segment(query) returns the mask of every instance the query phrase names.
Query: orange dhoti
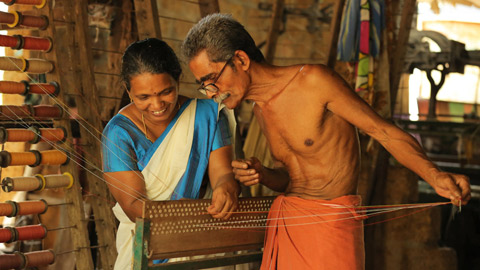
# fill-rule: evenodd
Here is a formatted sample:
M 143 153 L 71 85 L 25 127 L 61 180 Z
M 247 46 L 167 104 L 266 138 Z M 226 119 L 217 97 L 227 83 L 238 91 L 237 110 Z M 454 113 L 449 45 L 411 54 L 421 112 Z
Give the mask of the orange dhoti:
M 275 269 L 284 270 L 294 269 L 337 270 L 359 270 L 364 269 L 363 216 L 357 212 L 361 200 L 361 196 L 344 196 L 331 200 L 308 200 L 296 197 L 288 197 L 281 195 L 275 199 L 270 210 L 268 219 L 261 270 Z

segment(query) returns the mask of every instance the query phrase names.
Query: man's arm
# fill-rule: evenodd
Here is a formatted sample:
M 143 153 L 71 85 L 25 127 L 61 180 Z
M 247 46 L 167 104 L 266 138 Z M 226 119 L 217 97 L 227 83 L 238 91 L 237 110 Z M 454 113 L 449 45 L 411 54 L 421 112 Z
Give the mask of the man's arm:
M 413 137 L 396 126 L 388 122 L 377 114 L 373 109 L 352 91 L 338 75 L 325 67 L 317 66 L 311 72 L 312 78 L 308 83 L 313 87 L 319 88 L 316 85 L 322 85 L 322 89 L 318 92 L 319 99 L 326 105 L 328 110 L 341 117 L 347 121 L 361 129 L 379 142 L 402 164 L 414 172 L 431 185 L 439 195 L 449 199 L 455 204 L 458 205 L 460 199 L 464 205 L 470 198 L 470 186 L 468 177 L 461 175 L 444 172 L 441 172 L 436 165 L 431 162 L 419 144 Z
M 278 168 L 272 169 L 264 167 L 261 163 L 256 157 L 252 157 L 251 159 L 247 160 L 242 159 L 236 160 L 232 162 L 233 171 L 235 175 L 235 179 L 241 183 L 246 186 L 251 186 L 260 183 L 273 190 L 279 192 L 284 192 L 288 186 L 290 179 L 287 171 L 283 168 Z

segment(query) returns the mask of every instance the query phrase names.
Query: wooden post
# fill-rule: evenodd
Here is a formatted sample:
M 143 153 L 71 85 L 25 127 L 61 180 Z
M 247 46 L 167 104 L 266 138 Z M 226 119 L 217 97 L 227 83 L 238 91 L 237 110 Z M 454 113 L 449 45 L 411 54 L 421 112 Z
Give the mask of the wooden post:
M 345 3 L 345 0 L 337 0 L 334 10 L 334 14 L 331 21 L 330 30 L 330 42 L 328 46 L 327 66 L 333 69 L 335 65 L 337 54 L 337 47 L 340 28 L 343 11 Z
M 276 46 L 278 39 L 282 17 L 284 12 L 284 8 L 285 0 L 276 0 L 273 5 L 272 12 L 271 23 L 266 42 L 266 54 L 265 58 L 268 63 L 273 63 L 273 61 L 276 49 Z
M 157 0 L 134 0 L 135 10 L 135 15 L 137 26 L 139 39 L 141 40 L 152 37 L 161 38 L 161 31 L 158 13 Z
M 199 0 L 198 2 L 199 4 L 201 16 L 202 18 L 210 14 L 221 12 L 220 11 L 218 0 Z
M 91 253 L 89 237 L 85 215 L 82 193 L 82 188 L 79 182 L 80 177 L 79 173 L 78 166 L 72 159 L 69 163 L 61 168 L 64 171 L 71 173 L 74 178 L 74 182 L 73 186 L 65 191 L 65 200 L 67 204 L 68 221 L 70 226 L 75 226 L 69 229 L 72 237 L 72 245 L 75 252 L 76 264 L 76 269 L 81 270 L 87 270 L 94 269 Z M 47 74 L 48 80 L 60 82 L 61 91 L 57 99 L 64 100 L 66 85 L 68 85 L 71 74 L 67 75 L 67 71 L 72 69 L 72 64 L 69 60 L 72 54 L 70 50 L 73 48 L 72 29 L 72 24 L 65 23 L 65 31 L 70 34 L 64 35 L 56 35 L 56 25 L 52 22 L 54 17 L 53 2 L 49 0 L 44 8 L 38 10 L 39 15 L 47 15 L 51 22 L 46 31 L 53 41 L 53 51 L 45 55 L 45 59 L 55 63 L 55 68 L 52 72 Z M 72 133 L 69 116 L 65 116 L 62 120 L 55 122 L 55 125 L 65 127 L 68 132 L 69 140 L 64 144 L 68 144 L 65 149 L 74 149 L 71 143 Z M 58 44 L 66 45 L 66 48 L 58 48 Z
M 405 0 L 402 9 L 402 13 L 399 32 L 398 37 L 396 42 L 396 46 L 392 61 L 390 74 L 391 84 L 390 90 L 391 90 L 391 108 L 392 116 L 394 111 L 398 89 L 402 71 L 404 67 L 404 60 L 407 49 L 408 41 L 412 23 L 413 15 L 415 11 L 416 7 L 416 0 Z
M 77 0 L 73 2 L 75 25 L 75 35 L 77 43 L 77 55 L 80 66 L 79 86 L 82 90 L 83 96 L 82 95 L 83 102 L 77 103 L 78 113 L 90 124 L 89 127 L 85 126 L 81 131 L 82 142 L 86 143 L 84 150 L 93 168 L 89 168 L 90 172 L 87 176 L 89 190 L 92 195 L 89 201 L 93 210 L 101 260 L 101 269 L 113 269 L 114 264 L 117 254 L 115 247 L 115 232 L 116 224 L 111 207 L 107 202 L 112 199 L 105 181 L 103 180 L 102 163 L 100 158 L 101 144 L 101 132 L 103 128 L 99 111 L 99 106 L 98 93 L 93 72 L 91 45 L 90 36 L 88 32 L 88 16 L 87 12 L 88 0 Z

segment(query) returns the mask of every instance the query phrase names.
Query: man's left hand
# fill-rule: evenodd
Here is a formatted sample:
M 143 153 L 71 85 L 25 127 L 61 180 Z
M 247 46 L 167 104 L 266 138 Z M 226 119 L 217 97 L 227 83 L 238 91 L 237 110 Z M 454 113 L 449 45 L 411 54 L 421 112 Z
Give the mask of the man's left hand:
M 441 196 L 450 199 L 453 204 L 458 206 L 461 203 L 463 205 L 467 204 L 471 197 L 471 192 L 469 178 L 464 175 L 456 174 L 445 172 L 439 172 L 434 179 L 434 185 L 432 185 L 436 192 Z

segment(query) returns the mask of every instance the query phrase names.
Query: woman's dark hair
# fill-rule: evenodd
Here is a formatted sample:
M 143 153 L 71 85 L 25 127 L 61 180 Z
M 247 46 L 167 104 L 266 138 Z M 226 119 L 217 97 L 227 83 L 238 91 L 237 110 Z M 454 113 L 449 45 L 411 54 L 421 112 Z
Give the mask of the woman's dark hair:
M 165 42 L 156 38 L 149 38 L 144 40 L 135 42 L 129 45 L 122 57 L 121 78 L 125 84 L 127 90 L 130 90 L 130 80 L 135 76 L 144 73 L 159 74 L 166 73 L 172 76 L 172 78 L 178 82 L 182 70 L 178 59 L 172 48 Z

